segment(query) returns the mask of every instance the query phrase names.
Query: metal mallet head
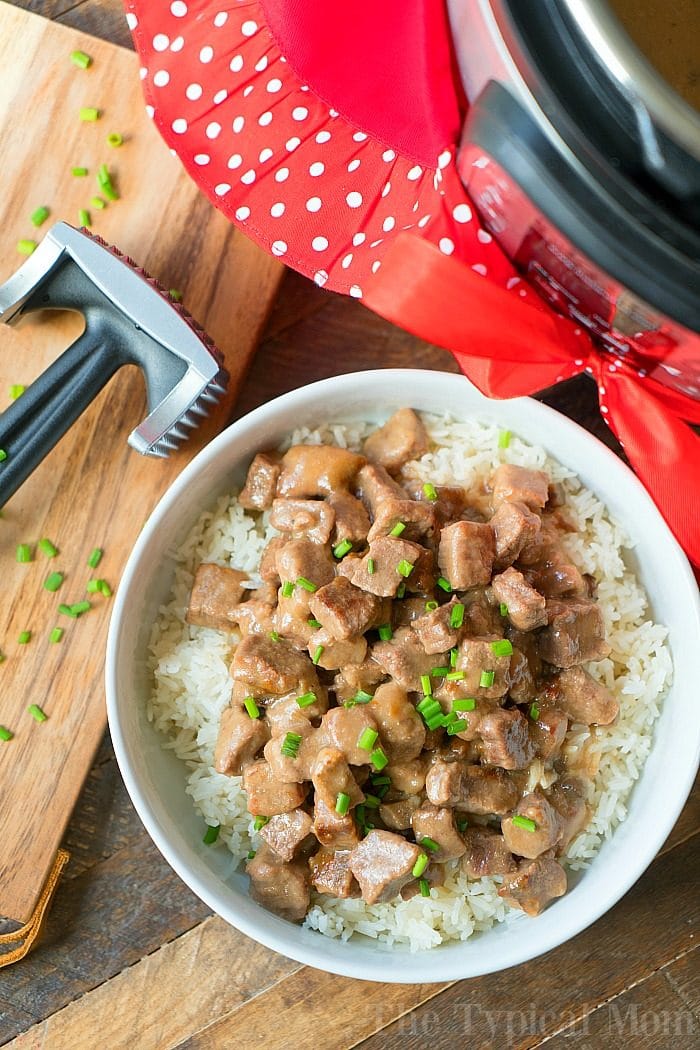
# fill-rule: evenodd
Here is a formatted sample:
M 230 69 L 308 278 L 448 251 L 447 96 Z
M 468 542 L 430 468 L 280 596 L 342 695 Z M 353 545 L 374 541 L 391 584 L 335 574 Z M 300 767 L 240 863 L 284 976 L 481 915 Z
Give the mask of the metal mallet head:
M 166 457 L 208 413 L 207 406 L 223 395 L 228 378 L 215 347 L 189 314 L 162 289 L 159 284 L 131 260 L 99 238 L 62 222 L 55 225 L 20 269 L 0 287 L 0 322 L 11 324 L 37 309 L 66 309 L 80 312 L 85 318 L 85 332 L 0 416 L 0 507 L 11 496 L 122 365 L 135 363 L 145 372 L 148 415 L 129 435 L 128 443 L 141 454 Z

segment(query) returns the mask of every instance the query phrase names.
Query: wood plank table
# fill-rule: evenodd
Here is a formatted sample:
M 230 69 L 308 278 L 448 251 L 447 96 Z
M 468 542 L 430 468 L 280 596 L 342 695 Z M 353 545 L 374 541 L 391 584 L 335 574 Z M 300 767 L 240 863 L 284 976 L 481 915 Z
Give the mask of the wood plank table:
M 700 1045 L 700 978 L 695 932 L 699 909 L 697 874 L 700 857 L 700 791 L 697 785 L 671 836 L 647 872 L 617 906 L 586 932 L 540 959 L 493 976 L 442 985 L 373 985 L 312 971 L 257 945 L 215 917 L 180 881 L 153 847 L 130 803 L 106 735 L 63 842 L 72 858 L 56 895 L 43 944 L 23 962 L 0 972 L 0 1045 L 65 1050 L 96 1046 L 106 1050 L 249 1046 L 331 1050 L 361 1045 L 368 1050 L 457 1047 L 583 1047 L 687 1048 Z M 372 367 L 409 366 L 457 371 L 449 354 L 417 340 L 372 315 L 357 302 L 329 294 L 295 274 L 288 273 L 236 410 L 239 415 L 287 390 L 329 375 Z M 127 46 L 130 42 L 118 0 L 21 0 L 21 6 Z M 582 377 L 541 397 L 615 448 L 614 440 L 600 419 L 593 384 Z

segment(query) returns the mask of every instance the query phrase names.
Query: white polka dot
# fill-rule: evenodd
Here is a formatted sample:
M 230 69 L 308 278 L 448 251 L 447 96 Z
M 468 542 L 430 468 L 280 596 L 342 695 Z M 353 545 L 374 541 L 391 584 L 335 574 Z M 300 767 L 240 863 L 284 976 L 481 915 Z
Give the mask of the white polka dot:
M 228 93 L 226 89 L 222 89 L 213 96 L 213 100 L 214 104 L 218 105 L 224 102 L 228 96 Z
M 308 92 L 310 90 L 309 89 L 308 85 L 301 85 L 300 87 L 300 91 L 304 92 Z M 284 58 L 280 60 L 284 61 Z
M 382 198 L 386 197 L 389 193 L 391 190 L 391 183 L 387 182 L 383 188 L 381 195 Z
M 210 157 L 208 154 L 200 153 L 194 156 L 194 162 L 199 166 L 204 166 L 210 163 Z
M 386 149 L 382 154 L 382 159 L 386 162 L 391 162 L 395 159 L 396 155 L 394 151 L 390 149 Z
M 323 251 L 327 249 L 329 244 L 328 240 L 323 236 L 315 236 L 312 241 L 312 246 L 313 250 L 318 251 Z
M 244 127 L 245 121 L 243 116 L 240 115 L 235 117 L 232 123 L 232 129 L 234 133 L 240 133 Z
M 231 155 L 227 163 L 228 169 L 234 170 L 241 166 L 242 162 L 242 156 L 238 153 Z
M 155 72 L 153 78 L 153 82 L 156 87 L 162 87 L 166 86 L 169 82 L 170 78 L 170 74 L 165 70 L 159 70 Z
M 382 228 L 384 232 L 390 232 L 395 226 L 396 222 L 394 217 L 389 216 L 383 221 Z
M 132 31 L 138 26 L 138 20 L 135 14 L 130 12 L 125 15 L 128 28 Z
M 139 76 L 141 80 L 144 80 L 146 76 L 148 71 L 146 67 L 140 67 L 139 72 Z
M 488 231 L 481 229 L 477 230 L 477 237 L 480 242 L 484 244 L 491 243 L 493 239 L 492 235 Z
M 472 211 L 468 204 L 464 203 L 460 203 L 454 207 L 452 214 L 455 221 L 461 224 L 469 222 L 472 218 Z
M 299 146 L 301 142 L 300 138 L 296 137 L 291 137 L 286 143 L 286 148 L 288 152 L 293 152 Z
M 519 276 L 515 276 L 508 279 L 505 287 L 509 290 L 515 287 L 520 283 L 521 279 Z
M 170 50 L 175 53 L 180 52 L 184 46 L 185 41 L 183 36 L 177 36 L 172 42 L 170 46 Z
M 418 179 L 423 174 L 423 170 L 419 165 L 415 165 L 408 171 L 407 176 L 408 180 L 414 181 Z
M 246 206 L 241 206 L 236 210 L 235 214 L 235 218 L 240 221 L 246 220 L 250 215 L 250 208 Z
M 206 64 L 210 63 L 213 58 L 214 52 L 212 46 L 207 45 L 201 49 L 199 55 L 199 59 L 201 63 Z
M 357 142 L 361 142 L 365 141 L 368 137 L 366 133 L 358 131 L 353 134 L 353 140 Z
M 339 115 L 338 111 L 330 107 L 329 112 L 329 116 L 333 119 L 337 118 Z
M 320 198 L 316 196 L 309 198 L 306 202 L 306 209 L 310 212 L 314 213 L 319 211 L 322 206 L 322 202 Z
M 215 193 L 219 196 L 223 196 L 231 190 L 231 185 L 227 183 L 219 183 L 215 188 Z
M 431 215 L 424 215 L 418 222 L 418 227 L 423 228 L 427 225 L 430 219 Z
M 366 238 L 365 234 L 361 232 L 354 234 L 352 240 L 353 245 L 357 247 L 365 242 Z
M 600 409 L 600 410 L 602 414 L 607 414 L 609 410 L 608 410 L 607 406 L 601 404 Z
M 472 266 L 472 270 L 478 274 L 485 277 L 487 274 L 487 267 L 481 263 L 477 263 Z
M 265 111 L 258 119 L 258 124 L 263 127 L 268 126 L 272 122 L 273 116 L 271 111 Z
M 234 56 L 230 63 L 229 67 L 232 72 L 239 72 L 243 67 L 244 61 L 242 56 L 239 54 Z
M 362 298 L 362 291 L 360 287 L 356 285 L 350 286 L 349 293 L 351 297 L 358 298 Z
M 292 118 L 296 121 L 302 121 L 308 117 L 308 108 L 301 106 L 297 106 L 292 111 Z
M 371 271 L 372 269 L 372 273 L 376 273 L 378 271 L 381 266 L 381 261 L 379 260 L 375 260 L 372 264 Z
M 281 240 L 277 240 L 272 243 L 271 248 L 272 253 L 277 256 L 283 255 L 287 250 L 287 243 Z
M 370 243 L 370 247 L 374 248 L 381 244 L 383 239 L 381 238 L 376 240 L 375 240 Z
M 256 178 L 256 172 L 252 169 L 250 169 L 241 176 L 241 182 L 246 185 L 250 185 L 254 182 Z
M 323 130 L 318 133 L 315 137 L 315 141 L 319 144 L 323 144 L 331 139 L 331 133 L 327 131 Z
M 276 172 L 274 177 L 277 182 L 283 182 L 287 180 L 290 173 L 289 168 L 283 167 Z
M 436 171 L 433 176 L 433 186 L 435 190 L 437 190 L 442 180 L 442 176 L 440 172 Z
M 184 17 L 188 11 L 186 3 L 181 0 L 173 0 L 170 6 L 171 13 L 176 17 Z
M 341 262 L 341 268 L 346 269 L 351 265 L 353 258 L 353 253 L 349 253 L 345 256 L 344 256 Z
M 357 191 L 352 191 L 346 195 L 346 202 L 350 208 L 357 208 L 361 206 L 363 202 L 362 195 Z
M 354 159 L 348 164 L 347 169 L 348 172 L 353 172 L 359 168 L 361 163 L 360 159 Z
M 255 65 L 255 70 L 259 72 L 263 71 L 267 68 L 268 64 L 268 60 L 267 56 L 263 55 L 258 61 Z
M 314 275 L 314 281 L 319 287 L 323 287 L 326 283 L 328 279 L 328 273 L 324 270 L 318 270 Z
M 228 13 L 224 11 L 217 13 L 213 21 L 214 26 L 218 28 L 223 27 L 226 23 L 228 19 Z
M 317 177 L 323 174 L 325 169 L 325 165 L 321 162 L 315 162 L 310 165 L 309 170 L 309 174 L 313 177 Z
M 169 152 L 171 156 L 177 156 L 177 152 L 175 149 L 171 148 L 169 148 Z
M 447 237 L 442 237 L 439 242 L 439 247 L 442 252 L 447 255 L 451 255 L 454 251 L 455 246 L 452 240 Z
M 520 297 L 525 297 L 527 293 L 525 289 L 520 289 L 519 293 Z
M 285 204 L 282 202 L 278 202 L 273 204 L 270 210 L 270 215 L 274 218 L 279 218 L 284 214 L 285 210 Z
M 282 81 L 278 78 L 273 78 L 267 83 L 266 87 L 267 93 L 276 93 L 280 91 L 282 87 Z
M 259 157 L 259 162 L 264 163 L 268 160 L 273 156 L 273 150 L 268 147 L 260 151 Z
M 241 32 L 243 36 L 248 37 L 254 35 L 258 28 L 258 26 L 256 22 L 252 20 L 247 20 L 242 24 L 241 28 Z
M 186 87 L 185 94 L 189 100 L 194 101 L 198 100 L 203 95 L 203 89 L 201 85 L 193 82 Z
M 217 138 L 221 131 L 221 125 L 217 122 L 210 122 L 207 126 L 205 130 L 206 135 L 209 139 L 213 139 Z
M 184 134 L 187 130 L 188 126 L 187 121 L 183 118 L 176 118 L 171 125 L 172 131 L 178 134 Z
M 451 153 L 449 150 L 445 150 L 439 155 L 438 160 L 438 165 L 439 169 L 443 169 L 450 163 L 451 157 Z
M 155 51 L 162 52 L 168 48 L 170 41 L 168 37 L 164 34 L 160 33 L 153 37 L 152 45 Z

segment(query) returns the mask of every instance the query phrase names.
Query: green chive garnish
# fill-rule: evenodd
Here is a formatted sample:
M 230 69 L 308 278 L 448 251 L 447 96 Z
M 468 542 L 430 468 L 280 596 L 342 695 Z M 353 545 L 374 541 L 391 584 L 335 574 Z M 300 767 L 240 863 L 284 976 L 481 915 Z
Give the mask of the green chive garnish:
M 376 566 L 374 558 L 368 558 L 367 563 L 367 572 L 371 575 L 375 573 Z
M 498 443 L 498 447 L 502 449 L 507 449 L 509 446 L 511 438 L 511 432 L 508 430 L 502 430 L 499 432 Z
M 202 840 L 205 845 L 213 845 L 217 840 L 220 833 L 220 826 L 207 825 L 207 828 Z
M 349 539 L 344 539 L 333 548 L 334 557 L 339 560 L 343 558 L 352 548 L 352 543 Z
M 324 645 L 318 645 L 315 650 L 312 658 L 312 662 L 314 665 L 318 665 L 324 650 Z
M 451 608 L 450 619 L 450 626 L 454 629 L 461 628 L 463 624 L 465 607 L 462 603 L 457 603 Z
M 357 746 L 362 749 L 370 752 L 378 738 L 378 732 L 370 727 L 366 727 L 360 735 L 357 742 Z
M 442 724 L 445 728 L 457 721 L 457 715 L 452 711 L 445 715 L 442 719 Z
M 468 724 L 466 720 L 462 719 L 458 719 L 447 726 L 447 733 L 451 736 L 456 735 L 466 729 Z
M 93 196 L 90 201 L 91 206 L 97 210 L 102 210 L 106 207 L 106 203 L 101 197 L 97 196 Z
M 92 608 L 90 601 L 86 600 L 80 601 L 82 602 L 75 603 L 70 606 L 72 614 L 76 616 L 79 616 L 88 611 Z
M 90 213 L 85 209 L 80 209 L 78 215 L 78 225 L 81 227 L 91 227 L 91 220 Z
M 289 732 L 287 732 L 282 743 L 280 751 L 282 755 L 291 759 L 296 759 L 298 756 L 298 751 L 302 738 L 300 734 Z
M 16 400 L 24 393 L 26 389 L 25 385 L 21 384 L 12 384 L 9 389 L 9 394 L 12 401 Z
M 294 591 L 294 584 L 290 581 L 285 581 L 283 584 L 281 589 L 282 597 L 289 598 L 293 595 Z
M 297 697 L 296 701 L 299 707 L 303 709 L 315 703 L 317 698 L 315 692 L 310 691 Z
M 312 593 L 316 591 L 317 589 L 316 585 L 306 578 L 302 576 L 297 579 L 296 584 L 302 588 L 306 591 Z
M 391 785 L 391 780 L 389 776 L 376 776 L 376 774 L 371 774 L 371 780 L 373 787 L 381 786 L 385 786 L 387 787 Z
M 56 592 L 60 587 L 64 579 L 64 575 L 58 572 L 54 572 L 49 574 L 49 575 L 44 582 L 44 588 L 50 592 Z
M 436 501 L 438 498 L 438 494 L 436 489 L 433 484 L 429 483 L 424 483 L 422 487 L 423 492 L 428 500 L 432 501 Z
M 462 818 L 457 818 L 456 823 L 458 829 L 460 833 L 464 832 L 468 826 L 468 818 L 464 817 L 460 817 Z
M 28 711 L 37 722 L 43 722 L 47 720 L 47 716 L 43 710 L 36 704 L 33 704 L 28 707 Z
M 82 107 L 79 112 L 79 118 L 81 122 L 94 122 L 98 120 L 100 115 L 99 109 L 95 107 Z
M 80 50 L 75 50 L 70 54 L 71 62 L 84 70 L 90 66 L 92 62 L 92 58 L 84 52 Z
M 340 791 L 337 796 L 335 810 L 339 815 L 344 816 L 347 814 L 350 804 L 350 798 L 348 794 Z
M 256 855 L 257 850 L 250 850 L 247 855 L 247 859 L 250 860 L 254 859 Z
M 456 669 L 457 662 L 459 655 L 459 650 L 453 647 L 450 651 L 450 665 L 452 669 Z
M 64 632 L 63 628 L 56 627 L 50 632 L 49 639 L 51 643 L 56 643 L 60 642 Z
M 306 621 L 312 628 L 317 629 L 321 628 L 321 624 L 317 619 L 311 618 Z
M 438 666 L 431 668 L 430 673 L 432 677 L 437 678 L 444 678 L 449 674 L 450 668 L 443 666 Z
M 422 691 L 424 696 L 430 696 L 432 693 L 432 685 L 431 680 L 429 675 L 421 675 L 420 679 Z
M 31 223 L 36 227 L 41 226 L 47 219 L 50 213 L 48 207 L 42 205 L 35 209 L 35 211 L 31 214 L 30 219 Z
M 108 598 L 112 596 L 112 590 L 109 584 L 104 580 L 99 580 L 99 589 L 104 597 Z
M 269 636 L 272 641 L 276 643 L 280 641 L 280 637 L 279 633 L 275 630 L 272 630 L 274 631 L 271 631 Z
M 174 302 L 178 302 L 182 301 L 183 293 L 177 289 L 171 288 L 169 291 L 169 296 Z
M 32 634 L 31 631 L 25 630 L 19 634 L 18 639 L 18 644 L 25 645 L 23 644 L 28 644 L 31 639 Z
M 31 562 L 32 558 L 30 545 L 26 544 L 18 544 L 16 551 L 16 561 L 19 563 L 26 563 Z
M 41 538 L 38 543 L 38 547 L 47 557 L 52 558 L 58 555 L 58 550 L 52 542 L 47 538 Z
M 345 701 L 343 706 L 347 708 L 353 707 L 359 704 L 362 705 L 369 703 L 373 699 L 373 695 L 359 689 L 358 692 L 351 698 Z
M 62 614 L 72 618 L 76 618 L 78 614 L 73 611 L 72 607 L 65 604 L 60 604 L 58 607 L 58 613 Z
M 480 677 L 480 687 L 485 688 L 489 688 L 494 684 L 495 676 L 495 671 L 492 670 L 482 671 Z
M 88 175 L 88 167 L 77 166 L 72 168 L 72 175 L 75 177 L 84 177 Z
M 465 676 L 465 672 L 460 670 L 453 670 L 448 672 L 445 676 L 446 681 L 459 681 L 463 680 Z
M 365 796 L 365 800 L 364 804 L 366 807 L 375 809 L 378 808 L 381 803 L 381 799 L 373 794 L 368 794 Z
M 405 559 L 402 559 L 397 566 L 396 570 L 402 577 L 407 578 L 411 575 L 414 565 Z
M 452 705 L 452 710 L 459 712 L 466 712 L 475 710 L 476 706 L 476 700 L 473 698 L 464 698 L 455 700 Z
M 393 632 L 390 624 L 383 624 L 378 629 L 379 636 L 382 641 L 386 641 L 391 640 L 393 636 Z
M 406 525 L 402 521 L 398 521 L 390 531 L 389 535 L 394 537 L 398 537 L 405 531 Z
M 492 651 L 495 656 L 503 656 L 512 655 L 513 651 L 512 643 L 507 639 L 504 639 L 492 642 L 491 647 Z
M 418 711 L 426 720 L 432 717 L 436 714 L 441 714 L 442 709 L 438 701 L 436 701 L 433 697 L 428 695 L 418 704 L 416 708 Z
M 419 844 L 423 847 L 427 849 L 431 852 L 437 852 L 440 848 L 438 843 L 433 839 L 426 836 L 421 838 Z
M 35 250 L 37 246 L 37 242 L 32 239 L 24 238 L 17 241 L 17 250 L 20 254 L 27 255 L 31 255 Z
M 512 824 L 530 832 L 535 832 L 537 827 L 536 822 L 529 818 L 519 815 L 512 816 Z
M 269 821 L 270 817 L 262 815 L 255 816 L 254 825 L 254 829 L 256 832 L 261 830 Z
M 452 586 L 450 582 L 444 577 L 440 576 L 437 581 L 437 585 L 447 593 L 452 593 Z
M 397 589 L 396 595 L 397 599 L 403 599 L 405 595 L 406 591 L 406 586 L 404 581 L 402 580 Z
M 101 581 L 98 579 L 91 579 L 87 581 L 86 589 L 87 593 L 93 594 L 100 593 L 100 585 Z
M 438 602 L 434 600 L 430 600 L 425 603 L 425 611 L 430 612 L 435 611 L 439 606 Z
M 113 184 L 106 164 L 102 164 L 98 170 L 96 178 L 101 191 L 108 200 L 117 200 L 119 196 Z
M 430 897 L 430 888 L 429 881 L 422 877 L 419 881 L 420 895 L 427 898 Z
M 538 720 L 540 713 L 540 707 L 536 700 L 530 705 L 529 712 L 529 716 L 534 720 Z
M 501 602 L 499 606 L 499 612 L 502 617 L 506 617 L 508 614 L 508 608 L 506 603 Z
M 370 753 L 371 762 L 376 770 L 380 771 L 387 766 L 389 760 L 384 751 L 380 746 Z
M 412 873 L 415 878 L 420 878 L 427 867 L 429 862 L 427 854 L 421 853 L 412 870 Z
M 120 147 L 123 143 L 123 137 L 120 133 L 114 132 L 107 135 L 107 142 L 110 147 L 116 148 Z
M 8 728 L 3 725 L 0 725 L 0 740 L 5 741 L 9 741 L 13 738 L 14 734 Z
M 103 554 L 102 549 L 98 548 L 94 548 L 90 554 L 87 563 L 89 567 L 95 569 L 99 564 L 102 558 Z
M 248 714 L 251 719 L 259 719 L 261 712 L 253 697 L 252 696 L 244 699 L 244 706 Z

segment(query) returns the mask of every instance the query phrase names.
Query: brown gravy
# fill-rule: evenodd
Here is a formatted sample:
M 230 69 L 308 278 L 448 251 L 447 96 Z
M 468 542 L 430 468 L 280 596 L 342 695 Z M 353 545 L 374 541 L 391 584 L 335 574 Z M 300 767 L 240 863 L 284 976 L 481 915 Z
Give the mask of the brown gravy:
M 611 6 L 634 42 L 663 77 L 686 102 L 700 112 L 700 0 L 610 0 Z

